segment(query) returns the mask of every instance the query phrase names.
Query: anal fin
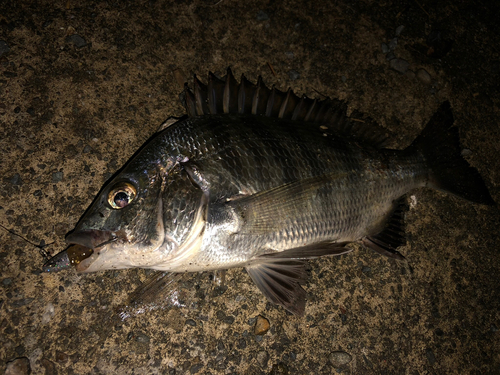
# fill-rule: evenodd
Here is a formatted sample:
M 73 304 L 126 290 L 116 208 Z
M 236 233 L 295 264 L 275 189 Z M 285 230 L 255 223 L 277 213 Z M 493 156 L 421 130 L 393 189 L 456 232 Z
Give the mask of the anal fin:
M 406 244 L 406 237 L 404 227 L 405 227 L 404 218 L 405 214 L 408 210 L 408 206 L 404 197 L 395 202 L 393 210 L 388 219 L 382 231 L 374 235 L 363 238 L 362 243 L 367 247 L 382 255 L 399 260 L 405 260 L 404 256 L 397 251 L 397 248 Z

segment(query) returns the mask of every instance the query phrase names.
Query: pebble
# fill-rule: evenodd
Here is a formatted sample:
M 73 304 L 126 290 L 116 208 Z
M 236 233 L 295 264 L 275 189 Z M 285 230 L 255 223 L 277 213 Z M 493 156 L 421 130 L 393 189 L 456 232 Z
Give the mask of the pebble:
M 45 369 L 45 375 L 56 375 L 57 373 L 55 366 L 55 364 L 49 360 L 45 358 L 42 358 L 41 360 L 41 364 Z
M 10 183 L 13 185 L 18 186 L 22 185 L 22 181 L 23 182 L 19 174 L 17 173 L 10 179 Z
M 66 40 L 67 43 L 71 43 L 75 45 L 75 47 L 80 48 L 81 48 L 87 45 L 87 43 L 85 39 L 79 35 L 78 34 L 74 34 L 72 35 L 67 37 Z
M 287 375 L 289 374 L 289 370 L 287 366 L 283 363 L 281 362 L 277 364 L 274 364 L 271 370 L 270 375 Z
M 10 51 L 10 48 L 6 41 L 0 40 L 0 57 L 4 55 L 5 54 Z
M 28 375 L 31 371 L 29 359 L 25 357 L 20 357 L 8 362 L 5 371 L 4 375 Z
M 269 15 L 263 11 L 261 10 L 257 13 L 256 17 L 257 21 L 265 21 L 269 19 Z
M 330 363 L 335 367 L 339 367 L 343 366 L 347 364 L 352 361 L 352 356 L 346 352 L 342 351 L 335 351 L 330 354 L 329 359 Z
M 257 361 L 262 368 L 268 367 L 267 366 L 269 358 L 269 354 L 265 351 L 259 351 L 256 357 Z
M 56 362 L 60 363 L 58 364 L 63 364 L 67 362 L 69 358 L 68 354 L 65 353 L 61 351 L 56 351 L 55 356 Z
M 257 335 L 261 336 L 265 334 L 266 334 L 270 327 L 270 325 L 269 320 L 264 317 L 260 315 L 259 315 L 256 320 L 254 328 L 254 334 Z
M 63 172 L 54 172 L 52 175 L 52 182 L 58 182 L 62 181 L 63 177 Z
M 55 315 L 55 310 L 54 306 L 50 301 L 46 306 L 42 315 L 42 320 L 41 318 L 42 324 L 46 324 L 50 322 L 51 318 Z
M 461 155 L 464 157 L 467 157 L 471 155 L 472 155 L 472 151 L 469 149 L 464 149 L 461 151 Z
M 137 332 L 135 336 L 135 341 L 136 341 L 143 344 L 148 344 L 150 341 L 150 337 L 141 332 Z
M 288 73 L 290 80 L 294 81 L 300 78 L 300 73 L 294 70 L 289 71 Z
M 195 374 L 199 372 L 203 367 L 203 364 L 196 364 L 192 366 L 191 365 L 190 372 L 191 374 Z
M 401 73 L 405 74 L 409 67 L 409 65 L 408 61 L 405 60 L 400 58 L 396 58 L 391 60 L 390 61 L 390 67 L 395 70 Z
M 381 45 L 381 49 L 383 54 L 388 54 L 386 53 L 390 52 L 390 50 L 387 44 L 386 43 L 382 43 Z
M 399 36 L 405 28 L 405 26 L 403 25 L 401 25 L 397 27 L 395 33 L 396 36 Z
M 391 51 L 394 51 L 396 49 L 398 41 L 398 37 L 394 38 L 389 42 L 388 46 Z
M 187 325 L 195 327 L 196 326 L 196 322 L 192 319 L 187 319 L 185 323 Z
M 416 73 L 416 77 L 422 82 L 426 84 L 430 84 L 431 82 L 431 77 L 430 75 L 425 69 L 421 68 L 419 69 L 418 69 Z
M 404 74 L 410 79 L 414 79 L 416 75 L 415 72 L 414 72 L 411 70 L 406 70 L 408 71 Z
M 432 350 L 431 349 L 427 349 L 426 352 L 426 356 L 430 364 L 433 365 L 436 361 L 435 356 Z

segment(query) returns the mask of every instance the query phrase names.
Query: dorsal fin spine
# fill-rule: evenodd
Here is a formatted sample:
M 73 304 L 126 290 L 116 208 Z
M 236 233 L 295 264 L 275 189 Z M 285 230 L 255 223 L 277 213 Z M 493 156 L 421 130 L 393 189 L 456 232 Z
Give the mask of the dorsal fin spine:
M 246 90 L 244 76 L 241 77 L 240 83 L 238 87 L 238 113 L 243 114 L 245 109 L 245 100 L 246 102 L 245 93 Z
M 226 76 L 221 79 L 217 78 L 213 73 L 209 73 L 208 85 L 205 85 L 194 75 L 194 90 L 190 91 L 189 87 L 185 84 L 184 103 L 189 116 L 198 116 L 212 114 L 232 113 L 262 115 L 289 120 L 312 122 L 327 126 L 330 134 L 345 137 L 372 147 L 383 148 L 388 144 L 388 131 L 378 126 L 373 120 L 354 112 L 349 119 L 347 115 L 347 106 L 344 101 L 330 99 L 322 100 L 308 98 L 304 96 L 298 97 L 290 88 L 285 92 L 278 90 L 274 85 L 271 89 L 266 87 L 261 76 L 259 76 L 256 85 L 249 81 L 242 75 L 239 84 L 234 77 L 232 71 L 228 68 Z
M 305 117 L 304 121 L 310 121 L 311 117 L 312 112 L 313 113 L 318 102 L 318 99 L 314 99 L 313 103 L 312 104 Z

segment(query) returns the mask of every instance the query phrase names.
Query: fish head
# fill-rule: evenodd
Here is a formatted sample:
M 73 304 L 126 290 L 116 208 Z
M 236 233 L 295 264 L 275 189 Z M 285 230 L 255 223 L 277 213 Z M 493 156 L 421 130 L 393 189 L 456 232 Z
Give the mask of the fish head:
M 110 269 L 119 269 L 135 267 L 140 267 L 150 259 L 153 252 L 163 245 L 165 237 L 163 228 L 162 207 L 162 168 L 158 167 L 159 163 L 146 165 L 132 161 L 121 172 L 104 186 L 78 223 L 76 227 L 66 238 L 66 242 L 71 245 L 80 245 L 69 247 L 80 251 L 72 251 L 71 262 L 75 265 L 78 272 L 91 272 Z

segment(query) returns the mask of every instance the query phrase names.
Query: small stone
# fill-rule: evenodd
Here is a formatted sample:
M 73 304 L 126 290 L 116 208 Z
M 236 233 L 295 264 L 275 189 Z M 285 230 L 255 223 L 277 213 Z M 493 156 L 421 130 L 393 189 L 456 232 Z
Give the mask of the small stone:
M 15 350 L 17 354 L 17 355 L 21 356 L 25 353 L 25 349 L 24 346 L 20 345 L 18 345 L 15 349 Z
M 22 185 L 22 181 L 23 182 L 19 174 L 17 173 L 10 179 L 10 183 L 13 185 L 18 186 Z
M 42 315 L 42 324 L 46 324 L 50 322 L 51 318 L 53 317 L 55 313 L 55 309 L 53 304 L 49 302 L 46 306 Z
M 396 36 L 399 36 L 405 28 L 405 26 L 403 25 L 401 25 L 397 27 L 395 33 Z
M 270 375 L 287 375 L 289 374 L 289 370 L 287 366 L 282 362 L 281 362 L 277 364 L 274 364 L 270 372 Z
M 399 58 L 395 58 L 390 61 L 390 67 L 395 70 L 403 74 L 405 74 L 408 69 L 409 65 L 408 61 Z
M 28 375 L 31 371 L 29 359 L 25 357 L 20 357 L 8 362 L 5 371 L 4 375 Z
M 2 284 L 6 286 L 11 284 L 12 283 L 12 279 L 10 278 L 5 278 L 4 280 L 3 278 Z
M 470 156 L 471 154 L 472 156 L 472 151 L 469 149 L 463 149 L 461 152 L 461 156 L 466 157 Z
M 150 337 L 141 332 L 138 332 L 135 336 L 135 341 L 136 341 L 143 344 L 148 344 L 150 341 Z
M 62 181 L 63 177 L 63 172 L 59 172 L 61 171 L 57 172 L 54 172 L 52 175 L 52 182 L 58 182 Z
M 426 356 L 430 364 L 433 365 L 436 361 L 435 356 L 432 350 L 431 349 L 427 349 L 426 352 Z
M 381 45 L 381 49 L 383 54 L 386 54 L 390 52 L 390 50 L 387 44 L 386 43 L 382 43 Z
M 67 362 L 69 358 L 68 354 L 65 353 L 61 351 L 56 351 L 55 357 L 56 361 L 60 364 L 63 364 Z
M 393 52 L 389 52 L 390 53 L 387 53 L 386 58 L 388 61 L 392 61 L 390 60 L 395 59 L 395 54 Z
M 290 80 L 294 81 L 300 78 L 300 73 L 294 70 L 289 71 L 288 73 Z
M 294 53 L 292 52 L 285 52 L 285 56 L 290 59 L 293 59 L 294 57 Z
M 257 335 L 261 336 L 265 334 L 266 334 L 270 327 L 270 325 L 269 320 L 264 317 L 260 315 L 259 315 L 256 320 L 254 328 L 254 334 Z
M 406 71 L 405 75 L 410 79 L 414 79 L 416 75 L 414 71 L 413 73 L 413 71 L 409 69 L 409 70 Z
M 244 338 L 240 338 L 242 339 L 239 339 L 237 345 L 238 349 L 244 349 L 246 348 L 247 344 L 246 340 Z
M 365 266 L 362 268 L 362 272 L 366 274 L 371 272 L 371 267 L 367 266 Z
M 67 43 L 71 43 L 75 45 L 75 47 L 80 48 L 81 48 L 87 45 L 87 44 L 84 38 L 77 34 L 73 34 L 73 35 L 67 37 L 66 40 Z
M 352 356 L 346 352 L 342 351 L 335 351 L 330 354 L 329 359 L 330 363 L 335 367 L 341 367 L 351 362 L 352 358 Z
M 265 351 L 259 351 L 256 357 L 257 361 L 262 368 L 263 368 L 267 367 L 269 356 L 267 352 Z
M 185 323 L 187 325 L 195 327 L 196 326 L 196 322 L 192 319 L 187 319 Z
M 269 18 L 268 14 L 261 10 L 257 13 L 256 17 L 257 21 L 265 21 L 269 19 Z
M 45 358 L 42 358 L 41 363 L 41 364 L 45 369 L 45 375 L 55 375 L 57 374 L 55 366 L 55 364 L 49 360 Z
M 391 51 L 394 51 L 396 49 L 398 41 L 398 37 L 394 38 L 389 42 L 388 46 Z
M 0 40 L 0 57 L 2 56 L 10 51 L 10 48 L 6 41 Z
M 422 82 L 426 84 L 430 84 L 431 82 L 431 77 L 429 73 L 424 69 L 420 68 L 422 69 L 418 69 L 416 73 L 416 77 Z
M 191 374 L 195 374 L 199 372 L 203 367 L 203 364 L 199 363 L 200 364 L 196 364 L 192 366 L 191 365 L 190 372 Z

